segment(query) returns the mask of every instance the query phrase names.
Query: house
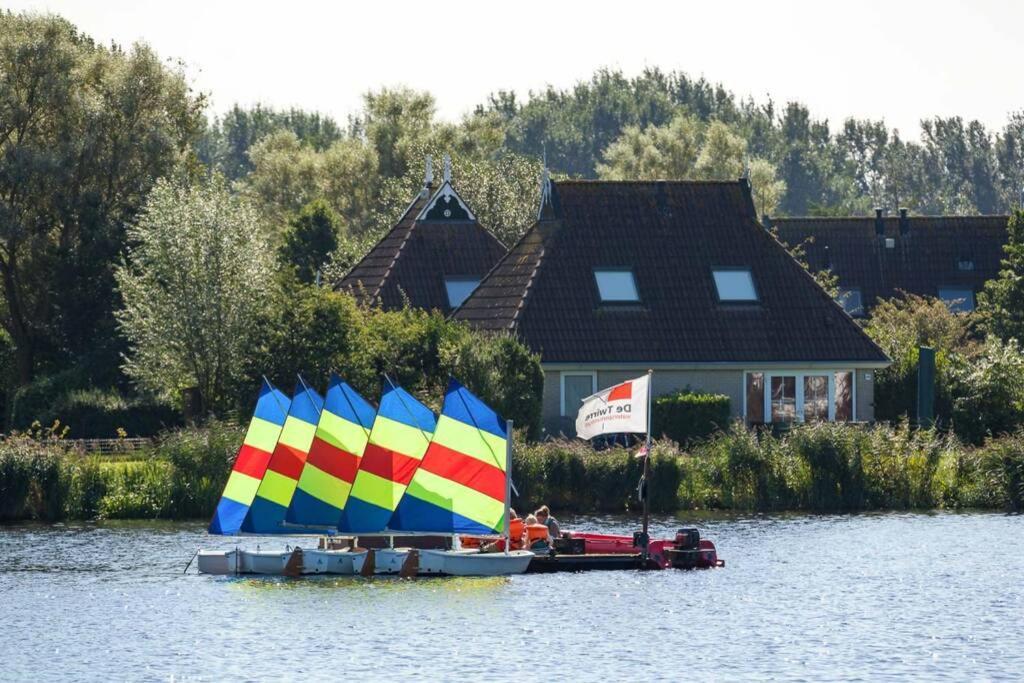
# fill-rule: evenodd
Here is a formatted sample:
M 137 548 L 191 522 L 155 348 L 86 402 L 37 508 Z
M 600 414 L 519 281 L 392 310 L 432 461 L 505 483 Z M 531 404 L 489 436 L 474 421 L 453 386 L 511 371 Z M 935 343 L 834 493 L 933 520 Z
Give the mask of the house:
M 688 389 L 729 395 L 732 413 L 752 423 L 817 419 L 869 421 L 873 419 L 873 375 L 890 361 L 756 218 L 747 180 L 733 182 L 620 182 L 586 181 L 546 182 L 538 220 L 452 315 L 479 329 L 515 333 L 540 356 L 544 370 L 543 423 L 547 433 L 570 433 L 581 398 L 653 368 L 654 395 Z
M 387 310 L 400 309 L 406 304 L 426 310 L 436 309 L 446 314 L 459 305 L 506 252 L 504 245 L 478 222 L 473 212 L 452 185 L 449 160 L 446 154 L 443 179 L 439 187 L 433 188 L 433 175 L 429 158 L 423 187 L 391 230 L 358 262 L 340 282 L 339 289 L 352 293 L 362 302 L 380 306 Z
M 768 221 L 781 240 L 791 246 L 802 245 L 811 271 L 830 269 L 837 276 L 840 289 L 839 302 L 854 317 L 866 315 L 878 300 L 898 296 L 900 292 L 940 298 L 955 311 L 974 310 L 976 295 L 988 280 L 997 276 L 1007 237 L 1008 216 L 909 216 L 904 208 L 898 217 L 886 217 L 879 208 L 874 217 L 809 218 L 776 219 Z

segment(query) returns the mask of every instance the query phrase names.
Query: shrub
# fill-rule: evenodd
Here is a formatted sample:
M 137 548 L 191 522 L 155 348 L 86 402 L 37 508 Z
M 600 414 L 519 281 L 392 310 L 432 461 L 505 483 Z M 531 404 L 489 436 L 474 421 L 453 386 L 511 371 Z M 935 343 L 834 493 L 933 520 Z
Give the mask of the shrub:
M 51 441 L 40 441 L 24 435 L 15 435 L 0 441 L 0 522 L 28 519 L 36 519 L 50 521 L 60 519 L 64 514 L 63 506 L 68 487 L 64 469 L 63 449 Z
M 984 480 L 996 494 L 996 499 L 1008 508 L 1019 511 L 1024 510 L 1024 431 L 1019 431 L 1015 434 L 1004 438 L 987 441 L 983 447 L 979 470 L 984 476 Z
M 653 400 L 652 431 L 685 445 L 704 438 L 717 431 L 727 428 L 730 420 L 730 399 L 726 395 L 721 395 L 684 391 L 675 394 L 660 396 Z
M 146 459 L 105 463 L 102 466 L 107 483 L 107 492 L 99 503 L 99 517 L 106 519 L 154 519 L 167 516 L 171 509 L 172 498 L 171 494 L 172 464 L 167 462 L 150 458 Z
M 170 515 L 177 518 L 211 517 L 225 485 L 244 434 L 240 427 L 226 423 L 216 421 L 202 428 L 177 431 L 165 435 L 159 442 L 154 456 L 171 464 L 170 499 L 167 507 Z

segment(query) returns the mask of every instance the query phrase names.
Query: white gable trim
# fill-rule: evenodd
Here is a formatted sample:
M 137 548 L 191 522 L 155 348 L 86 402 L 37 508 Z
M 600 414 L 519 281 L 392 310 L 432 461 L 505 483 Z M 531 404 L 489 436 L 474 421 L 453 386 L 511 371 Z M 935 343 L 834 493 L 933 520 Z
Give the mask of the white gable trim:
M 454 198 L 458 203 L 461 208 L 465 210 L 471 220 L 477 220 L 476 217 L 452 186 L 451 183 L 446 181 L 441 186 L 417 217 L 416 220 L 424 220 L 426 216 L 434 207 L 441 198 Z

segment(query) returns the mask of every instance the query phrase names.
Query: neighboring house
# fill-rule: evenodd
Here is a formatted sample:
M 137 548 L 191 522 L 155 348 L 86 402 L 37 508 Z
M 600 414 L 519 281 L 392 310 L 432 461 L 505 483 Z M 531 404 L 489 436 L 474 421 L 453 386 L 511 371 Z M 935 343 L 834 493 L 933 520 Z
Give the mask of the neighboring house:
M 874 371 L 889 364 L 887 357 L 756 219 L 748 182 L 624 182 L 570 181 L 546 184 L 539 219 L 452 315 L 480 329 L 515 333 L 540 356 L 544 370 L 543 425 L 548 434 L 570 433 L 581 398 L 653 368 L 655 395 L 688 389 L 729 395 L 733 413 L 752 423 L 817 419 L 872 421 Z
M 429 160 L 427 173 L 423 187 L 395 225 L 351 270 L 341 281 L 339 289 L 350 292 L 363 302 L 378 305 L 387 310 L 399 309 L 406 305 L 427 310 L 436 309 L 447 314 L 461 303 L 507 250 L 496 237 L 478 223 L 472 211 L 451 185 L 449 162 L 446 157 L 443 183 L 434 190 Z
M 976 296 L 986 281 L 997 276 L 1007 237 L 1008 216 L 951 216 L 927 217 L 909 216 L 902 209 L 899 217 L 883 217 L 880 209 L 874 217 L 809 218 L 774 219 L 767 221 L 783 242 L 791 246 L 803 245 L 808 265 L 813 271 L 829 268 L 837 276 L 840 289 L 839 302 L 854 317 L 867 315 L 878 300 L 898 296 L 900 292 L 940 298 L 955 311 L 974 310 Z

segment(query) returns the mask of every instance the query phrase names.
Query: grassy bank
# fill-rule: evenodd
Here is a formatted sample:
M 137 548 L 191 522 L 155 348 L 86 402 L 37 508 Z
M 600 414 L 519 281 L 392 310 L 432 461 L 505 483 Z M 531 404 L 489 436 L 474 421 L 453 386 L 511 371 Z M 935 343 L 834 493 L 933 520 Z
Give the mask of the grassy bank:
M 1024 432 L 991 440 L 978 447 L 966 447 L 954 438 L 902 426 L 866 428 L 823 424 L 799 427 L 779 437 L 735 427 L 683 452 L 671 441 L 657 442 L 652 461 L 651 507 L 658 512 L 685 509 L 790 510 L 815 511 L 956 508 L 1024 509 Z M 0 522 L 13 520 L 201 518 L 211 516 L 243 433 L 234 425 L 216 424 L 205 428 L 172 432 L 130 458 L 107 458 L 70 451 L 60 441 L 13 437 L 0 442 Z M 537 444 L 516 443 L 513 470 L 521 507 L 545 503 L 562 510 L 616 512 L 638 509 L 636 490 L 642 463 L 624 448 L 595 452 L 582 442 L 557 441 Z

